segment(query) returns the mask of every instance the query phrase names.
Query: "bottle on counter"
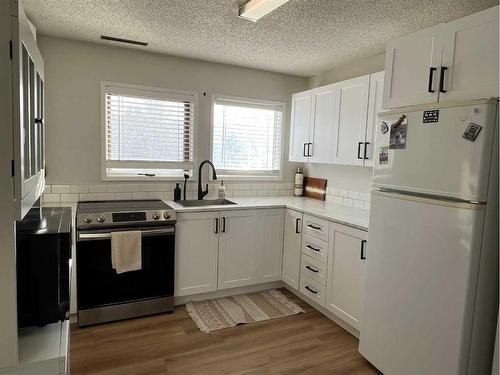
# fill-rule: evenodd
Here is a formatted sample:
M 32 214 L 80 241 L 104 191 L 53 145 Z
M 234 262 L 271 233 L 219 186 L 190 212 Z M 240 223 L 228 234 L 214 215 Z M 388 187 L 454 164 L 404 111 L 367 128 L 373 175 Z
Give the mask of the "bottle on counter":
M 223 181 L 221 181 L 221 184 L 218 189 L 218 199 L 225 199 L 226 195 L 226 186 L 225 186 Z
M 181 199 L 181 189 L 179 185 L 181 184 L 177 183 L 176 182 L 176 186 L 174 190 L 174 201 L 180 201 Z
M 303 189 L 304 177 L 303 173 L 300 168 L 299 166 L 295 175 L 294 188 L 294 196 L 302 196 L 303 194 Z

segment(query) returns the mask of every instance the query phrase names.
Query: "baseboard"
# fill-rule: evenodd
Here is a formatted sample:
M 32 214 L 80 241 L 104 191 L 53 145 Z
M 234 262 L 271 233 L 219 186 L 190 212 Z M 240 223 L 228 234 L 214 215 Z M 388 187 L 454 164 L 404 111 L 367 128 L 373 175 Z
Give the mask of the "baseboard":
M 198 294 L 178 297 L 174 297 L 174 305 L 182 305 L 190 301 L 197 301 L 222 297 L 226 297 L 241 294 L 248 293 L 252 293 L 275 288 L 280 288 L 284 286 L 284 283 L 281 281 L 276 281 L 265 283 L 242 287 L 221 290 L 217 291 Z
M 344 329 L 352 335 L 358 339 L 360 335 L 359 331 L 319 304 L 312 300 L 307 296 L 303 294 L 299 291 L 285 284 L 284 287 L 299 298 L 303 300 L 328 318 L 333 321 Z

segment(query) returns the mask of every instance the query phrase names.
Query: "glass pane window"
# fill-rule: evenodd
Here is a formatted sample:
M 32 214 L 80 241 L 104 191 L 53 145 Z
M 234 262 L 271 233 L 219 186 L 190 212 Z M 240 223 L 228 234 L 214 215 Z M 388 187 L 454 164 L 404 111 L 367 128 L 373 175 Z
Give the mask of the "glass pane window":
M 216 97 L 214 101 L 213 116 L 213 160 L 217 169 L 222 175 L 261 176 L 280 176 L 282 148 L 282 130 L 284 105 L 279 103 L 263 102 L 251 100 L 235 99 Z
M 114 85 L 104 85 L 104 109 L 103 114 L 104 118 L 105 176 L 110 178 L 143 177 L 176 177 L 192 170 L 194 161 L 193 136 L 196 105 L 196 95 L 178 94 L 166 91 L 153 89 Z

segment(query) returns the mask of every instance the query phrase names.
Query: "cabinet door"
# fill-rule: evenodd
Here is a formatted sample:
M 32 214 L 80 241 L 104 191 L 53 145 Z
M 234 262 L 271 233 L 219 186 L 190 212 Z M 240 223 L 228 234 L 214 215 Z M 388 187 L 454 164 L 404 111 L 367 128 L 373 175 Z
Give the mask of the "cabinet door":
M 301 254 L 301 243 L 302 213 L 287 209 L 285 213 L 284 226 L 284 246 L 283 257 L 282 280 L 289 285 L 297 290 L 299 289 L 300 262 Z
M 310 90 L 305 92 L 299 93 L 292 95 L 291 124 L 289 150 L 289 161 L 304 162 L 308 161 L 307 151 L 310 141 L 311 107 L 312 99 Z
M 499 51 L 499 7 L 497 6 L 445 24 L 443 28 L 443 53 L 442 70 L 443 89 L 439 94 L 439 101 L 457 101 L 477 99 L 492 97 L 498 97 L 499 63 L 498 55 Z
M 373 167 L 374 154 L 376 149 L 375 138 L 376 131 L 379 121 L 378 115 L 383 109 L 382 104 L 383 96 L 384 72 L 379 72 L 370 75 L 370 89 L 369 93 L 368 116 L 366 130 L 365 145 L 362 153 L 364 160 L 364 166 Z
M 335 120 L 337 107 L 338 93 L 338 89 L 336 85 L 328 85 L 312 90 L 312 116 L 311 137 L 311 144 L 309 148 L 309 161 L 317 163 L 333 163 L 334 157 L 336 151 L 335 134 Z
M 336 224 L 331 224 L 330 235 L 330 253 L 328 257 L 328 277 L 326 303 L 326 307 L 336 315 L 341 318 L 355 328 L 359 330 L 359 324 L 362 307 L 365 265 L 366 245 L 366 240 L 367 236 L 366 232 L 360 231 L 349 227 Z
M 420 104 L 438 102 L 438 70 L 441 64 L 442 44 L 439 35 L 444 24 L 441 24 L 389 41 L 386 46 L 384 97 L 383 107 L 387 109 Z
M 259 282 L 268 282 L 281 280 L 281 276 L 283 256 L 283 233 L 284 209 L 264 209 L 259 211 L 258 228 L 258 235 L 259 241 L 257 269 Z
M 335 144 L 333 147 L 335 151 L 334 161 L 338 164 L 357 165 L 363 165 L 363 159 L 362 155 L 365 138 L 367 119 L 368 97 L 369 91 L 369 75 L 365 75 L 360 77 L 337 83 L 338 91 L 338 105 L 335 126 Z
M 181 296 L 214 291 L 217 291 L 217 272 L 218 250 L 220 225 L 219 218 L 219 212 L 204 212 L 200 213 L 181 213 L 177 214 L 176 236 L 175 273 L 175 296 Z
M 13 97 L 14 149 L 16 212 L 16 219 L 21 220 L 43 192 L 45 175 L 44 86 L 44 65 L 43 60 L 23 10 L 20 7 L 18 17 L 12 17 L 12 35 L 13 39 L 12 48 Z
M 258 245 L 258 235 L 257 231 L 258 211 L 252 210 L 221 211 L 221 231 L 219 241 L 219 264 L 218 289 L 225 289 L 250 285 L 257 283 L 256 272 L 256 268 Z

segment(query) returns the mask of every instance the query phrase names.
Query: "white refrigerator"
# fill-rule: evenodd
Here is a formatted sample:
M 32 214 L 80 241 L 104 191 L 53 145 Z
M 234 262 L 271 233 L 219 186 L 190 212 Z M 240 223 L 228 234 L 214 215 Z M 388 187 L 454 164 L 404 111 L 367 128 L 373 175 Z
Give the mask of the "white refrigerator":
M 385 375 L 425 375 L 486 374 L 491 371 L 498 305 L 498 165 L 497 100 L 479 100 L 474 102 L 404 108 L 382 114 L 376 132 L 375 156 L 368 241 L 364 299 L 359 352 Z

